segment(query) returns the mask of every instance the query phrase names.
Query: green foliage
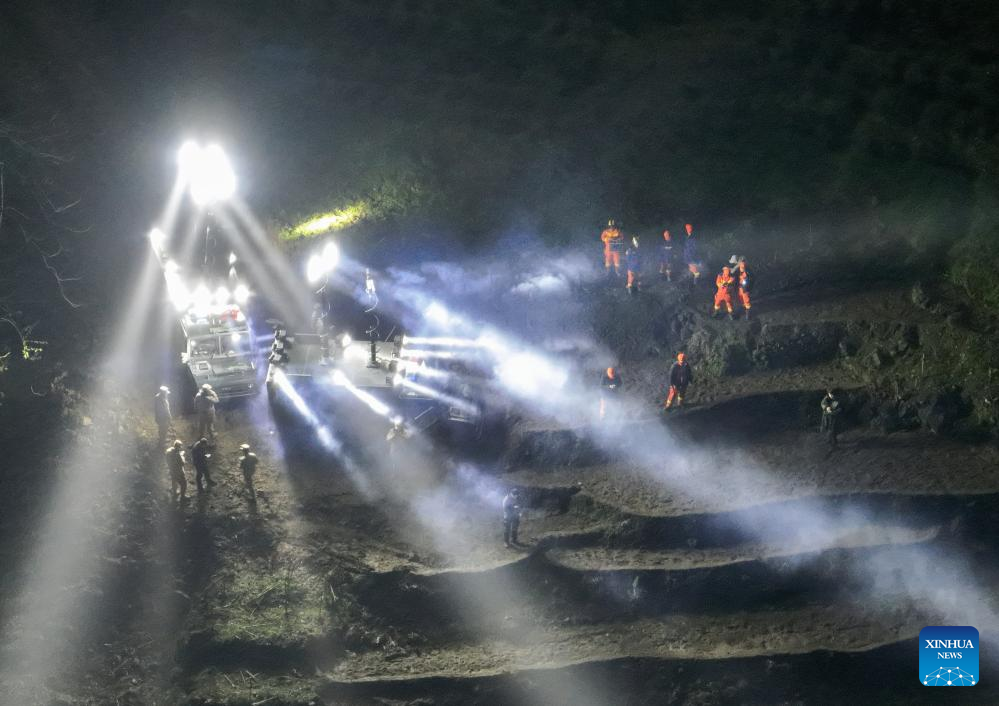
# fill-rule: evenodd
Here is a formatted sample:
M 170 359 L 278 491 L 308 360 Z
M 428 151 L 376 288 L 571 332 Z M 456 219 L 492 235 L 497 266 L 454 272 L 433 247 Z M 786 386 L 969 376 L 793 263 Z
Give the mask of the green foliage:
M 296 562 L 285 565 L 261 565 L 245 564 L 238 566 L 218 595 L 218 605 L 214 608 L 216 631 L 215 639 L 222 642 L 233 640 L 247 640 L 261 643 L 280 644 L 295 643 L 323 633 L 326 623 L 326 613 L 322 581 Z
M 947 277 L 950 282 L 964 292 L 970 305 L 974 308 L 993 317 L 999 310 L 999 287 L 997 287 L 996 264 L 999 260 L 999 227 L 993 232 L 967 238 L 959 242 L 952 254 L 952 261 L 947 271 Z

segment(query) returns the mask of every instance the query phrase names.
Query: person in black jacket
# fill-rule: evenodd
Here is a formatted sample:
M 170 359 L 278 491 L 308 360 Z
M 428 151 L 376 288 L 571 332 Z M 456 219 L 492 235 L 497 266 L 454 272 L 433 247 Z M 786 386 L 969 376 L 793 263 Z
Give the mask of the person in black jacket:
M 682 352 L 678 352 L 676 360 L 669 370 L 669 390 L 667 398 L 665 402 L 665 409 L 670 410 L 675 402 L 677 408 L 681 407 L 689 384 L 693 382 L 693 378 L 692 369 L 685 359 L 685 354 Z
M 601 377 L 601 391 L 599 413 L 600 419 L 604 419 L 606 415 L 608 406 L 612 404 L 614 399 L 619 395 L 621 387 L 621 378 L 616 368 L 609 366 Z
M 214 486 L 215 484 L 210 475 L 209 468 L 209 460 L 211 456 L 209 443 L 207 438 L 202 437 L 191 446 L 191 456 L 193 465 L 195 469 L 195 479 L 197 488 L 199 492 L 204 490 L 204 485 L 210 486 Z
M 660 275 L 670 283 L 672 280 L 672 273 L 674 253 L 673 250 L 674 246 L 669 229 L 663 231 L 663 241 L 660 245 L 660 256 L 659 269 Z
M 521 513 L 520 496 L 520 489 L 514 488 L 505 496 L 502 503 L 504 532 L 504 541 L 507 548 L 519 545 L 518 534 Z
M 820 431 L 825 437 L 830 447 L 835 448 L 838 443 L 838 419 L 841 412 L 841 408 L 839 403 L 834 394 L 833 390 L 829 389 L 820 404 L 822 414 L 820 427 Z

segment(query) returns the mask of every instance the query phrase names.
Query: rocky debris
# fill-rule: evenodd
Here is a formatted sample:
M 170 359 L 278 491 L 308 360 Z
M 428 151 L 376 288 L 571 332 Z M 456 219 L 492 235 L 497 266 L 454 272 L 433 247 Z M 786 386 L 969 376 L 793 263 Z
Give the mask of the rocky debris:
M 919 417 L 924 427 L 935 433 L 945 433 L 953 429 L 955 423 L 960 419 L 968 414 L 971 406 L 965 401 L 956 387 L 931 395 L 919 409 Z
M 605 453 L 583 434 L 571 429 L 554 429 L 552 430 L 523 431 L 512 439 L 511 449 L 507 457 L 508 464 L 514 466 L 532 466 L 591 465 L 605 460 Z
M 916 282 L 910 290 L 910 299 L 914 305 L 923 310 L 930 310 L 933 304 L 933 300 L 926 290 L 926 288 L 922 282 Z

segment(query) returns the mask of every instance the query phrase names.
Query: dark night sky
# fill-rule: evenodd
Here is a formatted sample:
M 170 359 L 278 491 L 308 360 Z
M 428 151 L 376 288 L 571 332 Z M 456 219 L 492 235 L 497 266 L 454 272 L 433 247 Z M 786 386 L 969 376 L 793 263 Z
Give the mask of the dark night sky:
M 557 241 L 576 238 L 612 213 L 640 230 L 674 220 L 792 219 L 804 214 L 835 213 L 914 199 L 947 204 L 963 233 L 973 221 L 976 199 L 994 182 L 999 161 L 999 60 L 995 47 L 998 10 L 969 0 L 864 3 L 847 0 L 652 2 L 415 2 L 135 2 L 43 3 L 19 1 L 4 3 L 3 42 L 6 66 L 0 112 L 9 121 L 30 127 L 55 122 L 75 160 L 56 177 L 88 196 L 89 218 L 117 238 L 144 228 L 171 180 L 173 151 L 185 136 L 214 135 L 230 149 L 240 173 L 242 192 L 261 214 L 287 220 L 363 197 L 375 197 L 393 226 L 423 223 L 470 243 L 520 227 Z

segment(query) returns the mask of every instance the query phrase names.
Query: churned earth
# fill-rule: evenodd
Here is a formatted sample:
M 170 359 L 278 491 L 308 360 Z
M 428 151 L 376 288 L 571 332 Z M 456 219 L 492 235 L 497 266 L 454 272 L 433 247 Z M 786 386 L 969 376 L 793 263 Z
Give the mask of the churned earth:
M 618 363 L 630 402 L 595 420 L 596 393 L 574 414 L 515 405 L 500 455 L 477 459 L 427 433 L 409 441 L 393 462 L 386 462 L 385 423 L 363 408 L 331 417 L 335 430 L 351 429 L 352 443 L 336 454 L 322 449 L 305 421 L 271 409 L 265 396 L 223 408 L 212 463 L 217 486 L 173 502 L 144 395 L 122 395 L 138 428 L 125 495 L 105 498 L 92 523 L 116 538 L 103 571 L 66 590 L 93 592 L 101 625 L 84 656 L 42 694 L 18 691 L 26 682 L 15 672 L 2 675 L 4 689 L 21 703 L 115 704 L 634 704 L 909 703 L 935 700 L 916 680 L 916 637 L 923 626 L 999 614 L 995 570 L 999 451 L 985 433 L 972 392 L 954 403 L 936 381 L 948 352 L 986 335 L 942 305 L 936 311 L 913 302 L 912 281 L 892 279 L 825 286 L 796 282 L 759 294 L 750 322 L 709 319 L 710 287 L 650 281 L 638 299 L 589 277 L 549 296 L 536 296 L 517 332 L 527 341 L 573 340 L 586 375 Z M 668 361 L 680 348 L 687 350 L 698 378 L 682 411 L 659 413 Z M 846 409 L 839 447 L 831 450 L 817 434 L 819 398 L 830 385 L 839 389 Z M 525 506 L 518 548 L 503 546 L 499 505 L 511 487 L 521 488 Z M 252 495 L 238 471 L 238 445 L 251 443 L 261 460 Z M 984 676 L 968 702 L 996 702 L 995 689 Z M 570 302 L 577 315 L 555 326 L 553 311 Z M 176 435 L 189 440 L 194 420 L 180 418 Z M 983 623 L 983 667 L 994 643 Z

